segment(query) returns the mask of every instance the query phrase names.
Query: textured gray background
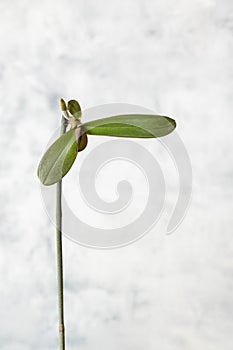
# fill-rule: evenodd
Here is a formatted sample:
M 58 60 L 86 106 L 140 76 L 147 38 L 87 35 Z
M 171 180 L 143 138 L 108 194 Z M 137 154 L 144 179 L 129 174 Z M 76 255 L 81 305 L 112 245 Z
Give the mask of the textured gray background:
M 103 252 L 84 248 L 64 239 L 66 304 L 67 350 L 115 349 L 208 350 L 233 349 L 233 303 L 232 178 L 233 174 L 232 157 L 232 104 L 233 6 L 231 0 L 182 0 L 70 1 L 13 1 L 0 0 L 1 44 L 0 69 L 1 95 L 0 105 L 1 125 L 1 212 L 1 225 L 0 264 L 1 276 L 0 299 L 0 350 L 57 349 L 55 251 L 54 229 L 44 211 L 41 201 L 36 169 L 41 154 L 49 138 L 58 125 L 58 98 L 62 96 L 66 98 L 77 97 L 84 108 L 104 103 L 117 102 L 139 104 L 164 114 L 175 116 L 179 124 L 178 131 L 186 145 L 192 162 L 194 179 L 192 204 L 182 225 L 172 236 L 158 235 L 159 227 L 135 244 L 119 250 Z

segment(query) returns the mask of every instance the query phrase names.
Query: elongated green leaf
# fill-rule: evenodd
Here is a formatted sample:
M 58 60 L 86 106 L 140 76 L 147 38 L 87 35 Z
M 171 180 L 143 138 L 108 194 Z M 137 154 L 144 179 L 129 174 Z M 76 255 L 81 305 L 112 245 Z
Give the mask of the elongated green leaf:
M 87 134 L 95 135 L 112 136 L 122 137 L 139 138 L 152 138 L 161 137 L 166 135 L 170 133 L 175 129 L 176 125 L 175 120 L 165 116 L 146 114 L 131 114 L 127 115 L 119 115 L 92 121 L 83 124 Z
M 72 129 L 57 139 L 49 148 L 44 155 L 40 162 L 38 169 L 38 176 L 41 182 L 45 185 L 51 185 L 61 180 L 67 173 L 71 167 L 76 158 L 77 154 L 77 145 L 74 130 Z

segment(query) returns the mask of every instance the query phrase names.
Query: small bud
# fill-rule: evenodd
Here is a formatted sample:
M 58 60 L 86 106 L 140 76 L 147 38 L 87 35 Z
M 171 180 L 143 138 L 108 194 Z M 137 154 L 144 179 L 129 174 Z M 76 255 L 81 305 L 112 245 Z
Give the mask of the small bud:
M 60 106 L 62 111 L 66 111 L 67 109 L 66 104 L 63 98 L 60 98 Z
M 69 120 L 70 118 L 70 116 L 67 110 L 66 103 L 62 97 L 60 100 L 60 105 L 62 113 L 65 119 Z
M 76 100 L 72 100 L 68 101 L 68 109 L 71 114 L 72 114 L 75 119 L 81 119 L 81 108 L 79 104 Z
M 87 134 L 85 133 L 81 135 L 78 141 L 78 152 L 80 152 L 86 148 L 88 141 Z

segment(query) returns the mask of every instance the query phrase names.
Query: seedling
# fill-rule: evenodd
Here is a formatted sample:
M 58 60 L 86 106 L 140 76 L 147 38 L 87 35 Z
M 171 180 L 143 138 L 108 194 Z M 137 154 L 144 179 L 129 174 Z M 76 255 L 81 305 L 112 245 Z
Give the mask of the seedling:
M 63 276 L 62 253 L 62 204 L 61 200 L 62 188 L 62 179 L 68 172 L 71 168 L 79 152 L 83 151 L 86 147 L 88 142 L 88 135 L 92 135 L 133 138 L 158 138 L 169 134 L 175 129 L 176 125 L 175 120 L 165 116 L 150 114 L 132 114 L 111 116 L 107 118 L 99 119 L 82 124 L 82 114 L 80 104 L 75 100 L 70 100 L 67 105 L 63 99 L 60 100 L 62 115 L 60 136 L 48 149 L 43 156 L 38 167 L 38 176 L 42 184 L 47 186 L 57 184 L 56 201 L 56 226 L 57 248 L 57 269 L 58 291 L 59 335 L 60 350 L 65 350 L 64 306 L 63 299 Z

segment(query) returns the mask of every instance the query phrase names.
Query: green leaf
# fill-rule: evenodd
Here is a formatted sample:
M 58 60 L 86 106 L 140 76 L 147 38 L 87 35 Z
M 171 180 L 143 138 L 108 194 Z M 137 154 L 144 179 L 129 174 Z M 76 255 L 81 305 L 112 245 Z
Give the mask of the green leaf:
M 81 117 L 81 108 L 78 102 L 79 101 L 74 100 L 70 100 L 69 102 L 68 100 L 68 109 L 71 114 L 72 114 L 75 119 L 80 119 Z
M 66 133 L 57 139 L 48 149 L 42 158 L 38 167 L 38 176 L 41 182 L 45 185 L 51 185 L 61 180 L 67 173 L 71 167 L 76 158 L 77 154 L 77 144 L 73 128 Z
M 176 125 L 175 120 L 165 116 L 146 114 L 131 114 L 127 115 L 119 115 L 101 119 L 96 120 L 85 123 L 83 125 L 87 134 L 93 135 L 114 136 L 119 137 L 142 138 L 152 138 L 161 137 L 166 135 L 170 133 L 175 129 Z

